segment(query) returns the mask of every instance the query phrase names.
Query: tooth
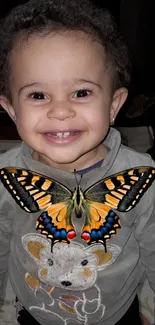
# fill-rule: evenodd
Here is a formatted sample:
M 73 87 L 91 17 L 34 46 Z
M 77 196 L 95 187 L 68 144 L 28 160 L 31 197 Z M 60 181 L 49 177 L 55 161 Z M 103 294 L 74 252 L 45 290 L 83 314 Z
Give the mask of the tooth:
M 63 137 L 68 137 L 70 134 L 70 132 L 64 132 L 63 135 Z
M 57 133 L 57 135 L 56 133 L 57 137 L 62 138 L 63 137 L 63 133 Z

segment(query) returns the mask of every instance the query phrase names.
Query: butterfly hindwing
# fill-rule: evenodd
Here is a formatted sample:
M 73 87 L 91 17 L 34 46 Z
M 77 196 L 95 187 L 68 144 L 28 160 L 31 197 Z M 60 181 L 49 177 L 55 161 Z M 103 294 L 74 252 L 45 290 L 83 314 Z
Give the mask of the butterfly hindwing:
M 68 242 L 76 236 L 76 232 L 71 218 L 71 209 L 72 202 L 71 200 L 72 192 L 64 186 L 56 181 L 55 181 L 40 174 L 27 170 L 13 168 L 4 168 L 0 171 L 1 179 L 4 185 L 10 193 L 17 203 L 23 209 L 27 212 L 32 213 L 37 212 L 41 210 L 45 210 L 39 217 L 36 223 L 36 229 L 41 233 L 45 235 L 50 238 L 53 244 L 58 241 L 64 241 Z
M 47 237 L 51 239 L 53 246 L 56 242 L 60 241 L 63 241 L 68 243 L 76 236 L 76 232 L 74 226 L 72 222 L 71 213 L 72 208 L 70 207 L 71 203 L 72 202 L 62 202 L 50 206 L 40 215 L 37 221 L 37 225 L 36 229 L 42 234 L 47 236 Z
M 81 236 L 83 240 L 87 241 L 88 244 L 92 244 L 96 242 L 99 242 L 104 244 L 105 246 L 107 240 L 113 235 L 115 235 L 120 228 L 120 220 L 116 213 L 110 209 L 111 208 L 102 203 L 88 201 L 87 203 L 89 207 L 89 212 L 85 217 L 85 222 L 83 227 Z

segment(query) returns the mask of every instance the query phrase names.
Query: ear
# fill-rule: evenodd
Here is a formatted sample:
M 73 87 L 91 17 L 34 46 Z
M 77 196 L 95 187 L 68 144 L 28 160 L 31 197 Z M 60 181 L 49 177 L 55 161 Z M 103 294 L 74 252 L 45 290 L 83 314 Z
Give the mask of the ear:
M 14 122 L 15 124 L 16 122 L 16 114 L 14 109 L 13 106 L 12 106 L 10 101 L 4 96 L 0 96 L 0 104 L 3 108 L 8 114 L 10 117 Z
M 127 89 L 122 87 L 122 88 L 117 89 L 114 93 L 111 106 L 110 113 L 110 123 L 113 124 L 118 113 L 125 102 L 127 98 L 128 94 L 128 90 Z
M 103 245 L 101 244 L 95 244 L 86 249 L 88 253 L 88 251 L 97 256 L 97 261 L 96 269 L 99 271 L 104 269 L 108 267 L 115 262 L 115 261 L 119 255 L 121 251 L 120 247 L 115 245 L 109 244 L 107 244 L 107 252 L 105 252 L 105 249 Z
M 49 246 L 48 240 L 45 239 L 47 238 L 43 238 L 43 236 L 38 234 L 32 233 L 30 234 L 28 234 L 22 237 L 22 243 L 24 248 L 28 254 L 28 255 L 32 257 L 36 262 L 40 260 L 40 256 L 41 250 L 47 248 L 45 247 Z

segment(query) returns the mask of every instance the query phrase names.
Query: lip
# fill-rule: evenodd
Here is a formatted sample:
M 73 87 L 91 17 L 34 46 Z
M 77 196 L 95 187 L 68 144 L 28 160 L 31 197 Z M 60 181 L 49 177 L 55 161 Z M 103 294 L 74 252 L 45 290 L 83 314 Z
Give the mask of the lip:
M 47 134 L 50 133 L 52 134 L 53 133 L 57 133 L 72 132 L 82 132 L 82 130 L 78 129 L 53 129 L 55 130 L 49 130 L 41 133 Z
M 71 144 L 78 140 L 80 138 L 84 131 L 78 130 L 69 130 L 61 131 L 59 130 L 55 131 L 56 130 L 44 133 L 41 133 L 43 137 L 48 143 L 58 145 L 66 145 Z M 76 133 L 69 136 L 60 138 L 55 135 L 57 133 L 63 133 L 66 132 L 72 132 Z

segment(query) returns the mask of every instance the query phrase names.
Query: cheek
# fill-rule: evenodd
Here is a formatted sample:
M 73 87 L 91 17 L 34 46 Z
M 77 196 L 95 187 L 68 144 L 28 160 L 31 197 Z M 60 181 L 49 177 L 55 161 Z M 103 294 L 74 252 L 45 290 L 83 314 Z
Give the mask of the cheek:
M 16 118 L 16 125 L 18 129 L 22 131 L 23 130 L 27 130 L 27 129 L 31 130 L 31 128 L 34 128 L 39 122 L 39 121 L 43 120 L 43 118 L 39 112 L 34 111 L 36 110 L 31 111 L 33 110 L 20 109 L 22 110 L 18 113 L 20 114 L 17 113 Z
M 44 110 L 45 111 L 41 105 L 41 104 L 39 105 L 35 105 L 31 103 L 25 102 L 20 102 L 19 101 L 18 106 L 17 112 L 20 118 L 24 118 L 28 119 L 32 118 L 34 119 L 39 117 L 45 115 L 45 114 Z
M 103 129 L 104 126 L 108 124 L 109 124 L 110 120 L 110 110 L 108 110 L 104 111 L 102 107 L 102 109 L 98 109 L 94 108 L 94 109 L 89 111 L 87 114 L 83 115 L 83 117 L 85 120 L 87 124 L 90 128 L 95 130 L 96 132 L 96 129 Z

